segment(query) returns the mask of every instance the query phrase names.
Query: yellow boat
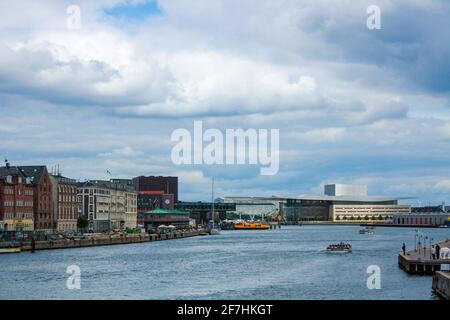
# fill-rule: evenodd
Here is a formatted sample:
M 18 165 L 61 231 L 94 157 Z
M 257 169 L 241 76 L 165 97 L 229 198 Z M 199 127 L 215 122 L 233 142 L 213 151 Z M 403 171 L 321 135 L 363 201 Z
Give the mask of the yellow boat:
M 270 228 L 270 225 L 265 223 L 255 222 L 240 222 L 235 224 L 234 225 L 234 229 L 237 230 L 266 230 Z

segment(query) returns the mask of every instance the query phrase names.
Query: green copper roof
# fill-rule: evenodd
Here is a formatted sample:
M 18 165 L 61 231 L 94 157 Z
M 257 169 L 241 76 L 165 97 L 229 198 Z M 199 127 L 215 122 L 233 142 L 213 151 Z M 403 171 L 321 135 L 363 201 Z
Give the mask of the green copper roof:
M 190 213 L 188 212 L 178 210 L 160 209 L 156 209 L 154 210 L 148 211 L 143 214 L 161 214 L 159 215 L 167 214 L 182 215 L 186 215 Z

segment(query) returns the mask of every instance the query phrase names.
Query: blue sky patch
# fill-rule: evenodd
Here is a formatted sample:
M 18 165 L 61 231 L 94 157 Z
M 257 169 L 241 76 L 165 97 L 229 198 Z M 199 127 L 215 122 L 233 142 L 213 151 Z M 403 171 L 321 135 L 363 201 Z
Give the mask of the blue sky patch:
M 141 4 L 124 3 L 118 6 L 112 7 L 114 8 L 105 9 L 105 14 L 116 17 L 121 18 L 136 20 L 142 20 L 147 18 L 150 16 L 158 15 L 162 15 L 163 13 L 158 4 L 157 0 L 150 0 L 146 2 Z

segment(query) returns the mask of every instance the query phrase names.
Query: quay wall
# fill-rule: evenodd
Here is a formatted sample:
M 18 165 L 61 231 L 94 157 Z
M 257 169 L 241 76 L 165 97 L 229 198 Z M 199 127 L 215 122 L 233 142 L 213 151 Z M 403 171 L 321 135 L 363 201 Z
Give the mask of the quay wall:
M 437 271 L 435 275 L 433 277 L 432 288 L 434 293 L 436 294 L 440 297 L 446 300 L 450 300 L 450 274 L 449 272 Z
M 198 232 L 193 231 L 191 232 L 178 232 L 166 234 L 157 234 L 135 235 L 129 235 L 120 237 L 112 236 L 107 236 L 94 238 L 90 238 L 78 240 L 69 240 L 43 241 L 35 241 L 35 250 L 66 249 L 71 248 L 90 247 L 99 246 L 114 245 L 149 242 L 182 238 L 197 236 Z M 21 245 L 21 251 L 31 251 L 33 246 L 29 243 L 25 243 Z

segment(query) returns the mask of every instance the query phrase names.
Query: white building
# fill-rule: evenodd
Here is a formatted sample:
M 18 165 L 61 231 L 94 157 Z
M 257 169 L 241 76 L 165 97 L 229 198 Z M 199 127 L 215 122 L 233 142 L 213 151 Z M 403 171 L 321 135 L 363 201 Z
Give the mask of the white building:
M 123 183 L 122 180 L 98 181 L 87 181 L 78 185 L 78 198 L 79 204 L 78 215 L 86 218 L 89 224 L 88 229 L 97 232 L 103 232 L 114 229 L 136 228 L 137 222 L 137 193 L 129 186 Z

